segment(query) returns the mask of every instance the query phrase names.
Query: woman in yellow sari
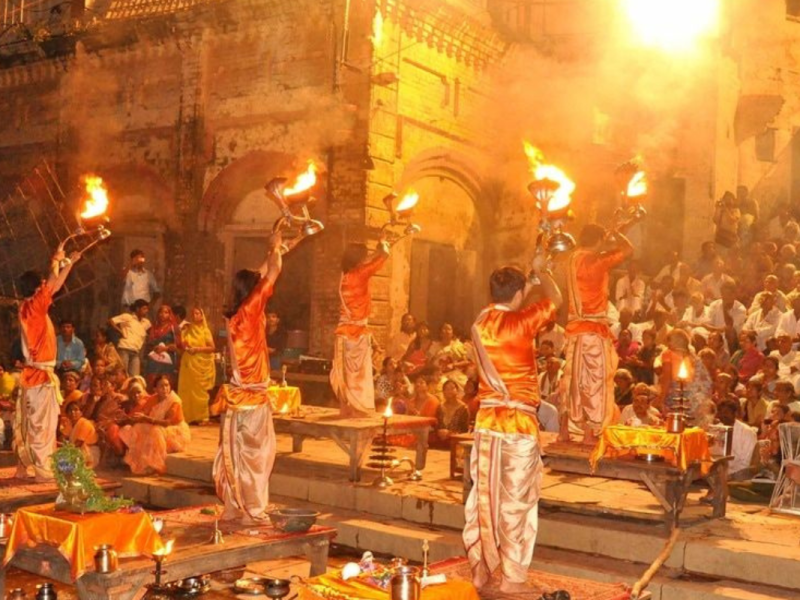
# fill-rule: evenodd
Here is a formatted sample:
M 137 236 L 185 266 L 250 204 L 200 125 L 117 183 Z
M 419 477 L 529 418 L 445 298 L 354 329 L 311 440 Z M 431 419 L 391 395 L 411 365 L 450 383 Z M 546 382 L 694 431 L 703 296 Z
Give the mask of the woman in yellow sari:
M 209 391 L 213 386 L 215 381 L 214 344 L 212 334 L 208 326 L 203 311 L 195 306 L 190 313 L 189 323 L 182 331 L 184 350 L 181 360 L 178 385 L 178 395 L 182 400 L 184 417 L 187 423 L 203 422 L 209 419 Z

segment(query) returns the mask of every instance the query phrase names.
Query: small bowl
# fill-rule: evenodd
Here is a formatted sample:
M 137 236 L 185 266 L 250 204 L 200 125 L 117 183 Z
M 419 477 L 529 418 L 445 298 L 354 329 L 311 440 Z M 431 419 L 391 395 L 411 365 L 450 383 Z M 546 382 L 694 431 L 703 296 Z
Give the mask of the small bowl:
M 318 512 L 305 509 L 285 508 L 270 512 L 268 515 L 273 526 L 281 531 L 291 533 L 299 533 L 308 531 L 315 523 L 320 513 Z

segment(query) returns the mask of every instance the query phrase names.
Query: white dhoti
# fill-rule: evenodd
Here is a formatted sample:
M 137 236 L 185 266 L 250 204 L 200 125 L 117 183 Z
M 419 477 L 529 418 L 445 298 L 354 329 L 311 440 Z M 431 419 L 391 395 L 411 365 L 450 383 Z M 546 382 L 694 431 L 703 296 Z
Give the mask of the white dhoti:
M 257 406 L 240 408 L 228 407 L 221 419 L 220 443 L 213 466 L 213 475 L 217 494 L 225 506 L 225 518 L 239 518 L 248 516 L 253 519 L 263 519 L 269 505 L 269 479 L 275 462 L 276 444 L 270 404 L 263 404 Z
M 371 338 L 370 334 L 364 334 L 355 339 L 340 335 L 336 337 L 332 370 L 330 376 L 330 383 L 335 394 L 341 404 L 345 404 L 361 412 L 373 412 L 375 408 Z
M 603 426 L 607 425 L 614 419 L 616 411 L 614 397 L 614 377 L 618 364 L 618 357 L 610 339 L 595 333 L 581 333 L 568 336 L 566 348 L 566 364 L 562 383 L 563 389 L 562 393 L 563 405 L 568 412 L 571 420 L 578 424 L 587 424 L 597 434 Z
M 543 471 L 538 440 L 532 436 L 517 434 L 505 434 L 489 431 L 475 431 L 470 467 L 473 484 L 465 508 L 466 521 L 463 537 L 473 574 L 483 572 L 489 576 L 500 566 L 503 578 L 510 582 L 521 583 L 527 581 L 527 572 L 533 555 L 538 527 L 538 505 Z
M 52 480 L 53 476 L 50 460 L 51 456 L 56 449 L 56 434 L 60 415 L 59 400 L 59 387 L 51 381 L 35 387 L 24 388 L 18 408 L 20 413 L 17 422 L 18 428 L 15 434 L 15 449 L 21 467 L 26 470 L 33 466 L 36 478 Z

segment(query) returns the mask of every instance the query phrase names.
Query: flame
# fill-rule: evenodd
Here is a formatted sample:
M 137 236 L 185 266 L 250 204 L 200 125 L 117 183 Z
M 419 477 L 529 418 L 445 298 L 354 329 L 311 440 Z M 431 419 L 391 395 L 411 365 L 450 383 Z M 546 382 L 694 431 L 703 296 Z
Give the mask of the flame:
M 571 202 L 571 195 L 575 189 L 575 183 L 559 168 L 553 165 L 544 164 L 544 153 L 525 140 L 523 143 L 525 153 L 529 161 L 531 172 L 536 180 L 547 179 L 551 180 L 559 184 L 559 188 L 554 192 L 548 203 L 548 212 L 554 212 L 566 208 Z
M 290 187 L 285 188 L 283 192 L 284 196 L 296 195 L 306 191 L 315 185 L 317 180 L 316 175 L 317 167 L 313 161 L 309 160 L 307 170 L 298 176 L 294 184 Z
M 154 552 L 154 556 L 163 556 L 165 557 L 172 553 L 174 545 L 175 539 L 170 539 L 166 541 L 166 542 L 163 548 Z
M 648 190 L 648 185 L 645 172 L 643 171 L 637 171 L 630 180 L 627 187 L 627 196 L 630 198 L 635 198 L 646 195 Z
M 379 49 L 382 45 L 383 39 L 384 18 L 380 10 L 377 11 L 373 19 L 372 28 L 372 35 L 369 37 L 375 50 Z
M 83 179 L 87 196 L 84 201 L 83 209 L 80 215 L 81 219 L 89 219 L 103 215 L 107 211 L 109 202 L 108 199 L 108 192 L 101 177 L 93 175 L 84 175 Z
M 715 34 L 718 30 L 720 14 L 720 0 L 620 0 L 633 33 L 643 44 L 670 52 L 681 52 L 693 48 L 700 39 L 706 36 Z
M 407 212 L 415 207 L 419 200 L 419 194 L 412 191 L 408 191 L 403 197 L 400 201 L 395 209 L 396 212 L 399 213 Z
M 686 360 L 682 360 L 678 372 L 678 376 L 677 374 L 678 379 L 684 381 L 688 380 L 689 376 Z
M 280 411 L 281 414 L 287 414 L 289 410 L 288 404 L 286 403 L 284 403 Z
M 386 409 L 383 414 L 384 417 L 388 419 L 389 418 L 393 416 L 393 412 L 391 407 L 391 403 L 390 401 L 387 405 Z

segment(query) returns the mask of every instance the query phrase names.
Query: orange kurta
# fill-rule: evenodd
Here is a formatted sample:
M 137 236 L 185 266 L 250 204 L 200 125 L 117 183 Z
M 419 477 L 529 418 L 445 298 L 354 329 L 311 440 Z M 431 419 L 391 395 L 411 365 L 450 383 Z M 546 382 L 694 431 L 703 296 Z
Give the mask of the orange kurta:
M 369 288 L 369 282 L 372 276 L 378 272 L 385 263 L 389 255 L 384 252 L 378 251 L 370 259 L 348 272 L 342 275 L 340 285 L 340 297 L 341 301 L 340 316 L 340 323 L 334 333 L 354 339 L 368 332 L 367 323 L 371 308 L 371 298 Z
M 239 308 L 235 315 L 227 321 L 228 345 L 233 374 L 231 384 L 222 385 L 212 408 L 212 414 L 219 414 L 229 406 L 241 407 L 262 405 L 270 402 L 267 386 L 270 378 L 269 357 L 266 334 L 266 317 L 264 311 L 267 303 L 273 292 L 273 286 L 263 277 Z
M 478 329 L 481 342 L 489 358 L 506 386 L 511 400 L 538 407 L 540 400 L 536 354 L 532 342 L 540 328 L 555 315 L 555 307 L 551 300 L 545 300 L 517 311 L 504 311 L 490 307 Z M 521 411 L 504 407 L 483 407 L 478 410 L 475 428 L 507 433 L 538 435 L 538 424 L 533 417 Z M 484 378 L 482 372 L 478 395 L 479 400 L 498 399 L 498 394 Z
M 586 249 L 576 249 L 570 257 L 568 279 L 569 301 L 569 317 L 566 329 L 566 334 L 596 333 L 605 337 L 610 337 L 608 325 L 603 319 L 608 312 L 609 271 L 626 260 L 624 253 L 619 250 L 600 253 Z
M 48 314 L 49 309 L 52 303 L 53 290 L 48 283 L 43 283 L 30 298 L 25 299 L 22 303 L 19 310 L 19 318 L 23 345 L 23 349 L 27 348 L 26 362 L 44 364 L 51 363 L 54 368 L 57 355 L 57 348 L 55 328 Z M 45 371 L 27 364 L 23 369 L 21 377 L 21 386 L 26 387 L 33 387 L 45 384 L 49 381 L 49 376 Z

